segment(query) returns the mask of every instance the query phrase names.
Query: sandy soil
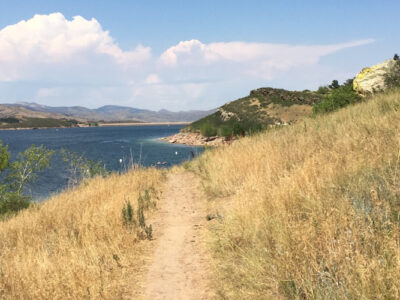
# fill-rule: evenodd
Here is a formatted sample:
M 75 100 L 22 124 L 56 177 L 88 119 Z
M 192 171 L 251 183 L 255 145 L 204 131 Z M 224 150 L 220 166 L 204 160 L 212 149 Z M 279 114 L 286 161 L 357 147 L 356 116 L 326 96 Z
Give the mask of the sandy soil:
M 145 291 L 146 298 L 154 300 L 161 299 L 212 299 L 209 284 L 209 271 L 206 248 L 204 241 L 206 221 L 206 200 L 200 193 L 199 182 L 195 176 L 186 172 L 180 173 L 170 173 L 167 182 L 161 203 L 161 208 L 154 218 L 149 222 L 153 224 L 156 246 L 154 256 L 148 270 Z

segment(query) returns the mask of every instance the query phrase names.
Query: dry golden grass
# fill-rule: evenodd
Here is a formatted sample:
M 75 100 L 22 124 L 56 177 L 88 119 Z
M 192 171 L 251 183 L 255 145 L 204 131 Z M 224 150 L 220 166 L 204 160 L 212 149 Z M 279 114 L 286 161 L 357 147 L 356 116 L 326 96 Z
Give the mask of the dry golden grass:
M 0 299 L 131 299 L 143 261 L 142 249 L 149 243 L 139 240 L 136 230 L 123 225 L 121 212 L 125 201 L 130 201 L 135 208 L 139 192 L 149 190 L 154 201 L 158 196 L 159 186 L 164 177 L 161 171 L 153 169 L 142 170 L 138 169 L 120 176 L 114 174 L 107 178 L 95 178 L 77 188 L 54 197 L 40 205 L 34 206 L 11 219 L 0 222 Z
M 241 139 L 230 146 L 208 151 L 193 163 L 192 167 L 202 176 L 204 186 L 209 195 L 222 202 L 228 197 L 234 204 L 217 227 L 212 230 L 216 270 L 218 274 L 217 287 L 220 298 L 233 299 L 264 299 L 268 298 L 311 299 L 400 299 L 400 91 L 384 95 L 377 96 L 361 104 L 349 107 L 333 114 L 305 120 L 293 126 L 270 131 L 253 137 Z

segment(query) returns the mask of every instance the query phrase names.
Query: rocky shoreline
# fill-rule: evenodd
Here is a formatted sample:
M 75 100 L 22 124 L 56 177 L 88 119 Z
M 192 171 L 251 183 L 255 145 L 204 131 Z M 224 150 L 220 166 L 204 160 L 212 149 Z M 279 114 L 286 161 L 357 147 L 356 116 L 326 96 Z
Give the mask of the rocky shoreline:
M 218 146 L 232 143 L 232 140 L 227 141 L 224 137 L 216 137 L 218 136 L 210 137 L 205 137 L 200 134 L 201 133 L 191 132 L 181 132 L 174 135 L 162 138 L 160 140 L 170 143 L 175 144 L 180 144 L 196 146 Z

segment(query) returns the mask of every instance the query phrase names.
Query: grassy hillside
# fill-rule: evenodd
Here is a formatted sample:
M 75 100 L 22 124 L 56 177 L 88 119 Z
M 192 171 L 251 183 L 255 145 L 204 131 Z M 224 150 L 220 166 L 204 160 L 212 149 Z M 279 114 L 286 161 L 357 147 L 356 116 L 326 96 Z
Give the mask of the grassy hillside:
M 312 105 L 322 100 L 323 95 L 316 92 L 308 91 L 289 91 L 281 89 L 265 88 L 261 88 L 256 90 L 251 91 L 249 96 L 230 102 L 220 107 L 218 111 L 191 124 L 185 129 L 191 131 L 202 130 L 205 126 L 210 125 L 216 128 L 219 135 L 224 135 L 224 126 L 231 129 L 236 123 L 245 130 L 255 130 L 265 128 L 269 125 L 291 123 L 304 118 L 310 115 L 312 111 Z
M 394 92 L 378 95 L 333 113 L 302 120 L 293 125 L 277 128 L 235 141 L 232 145 L 212 149 L 186 165 L 201 177 L 204 188 L 218 212 L 210 223 L 210 248 L 213 254 L 216 277 L 214 281 L 217 293 L 221 299 L 400 299 L 400 90 Z M 149 192 L 151 203 L 157 199 L 164 177 L 160 170 L 134 170 L 127 174 L 94 179 L 73 190 L 65 192 L 40 205 L 35 205 L 12 218 L 0 222 L 0 298 L 13 299 L 110 299 L 135 298 L 129 293 L 140 281 L 144 259 L 142 250 L 148 246 L 143 228 L 127 220 L 126 202 L 131 201 L 136 216 L 139 193 Z M 146 218 L 153 211 L 150 207 L 145 213 Z
M 232 146 L 209 150 L 191 165 L 201 177 L 206 190 L 215 203 L 221 204 L 222 218 L 212 229 L 212 239 L 216 270 L 219 278 L 214 282 L 222 299 L 399 299 L 400 293 L 400 136 L 400 91 L 379 95 L 362 103 L 350 106 L 335 113 L 302 121 L 297 124 L 236 141 Z
M 147 243 L 143 239 L 143 229 L 130 222 L 126 211 L 125 223 L 121 213 L 129 200 L 134 210 L 133 218 L 136 219 L 138 198 L 140 192 L 146 204 L 146 190 L 150 198 L 150 204 L 157 200 L 159 187 L 163 180 L 163 173 L 154 169 L 146 170 L 134 170 L 121 176 L 113 175 L 105 179 L 96 178 L 73 190 L 65 192 L 41 204 L 35 205 L 11 219 L 0 222 L 0 299 L 130 299 L 143 263 L 142 251 Z

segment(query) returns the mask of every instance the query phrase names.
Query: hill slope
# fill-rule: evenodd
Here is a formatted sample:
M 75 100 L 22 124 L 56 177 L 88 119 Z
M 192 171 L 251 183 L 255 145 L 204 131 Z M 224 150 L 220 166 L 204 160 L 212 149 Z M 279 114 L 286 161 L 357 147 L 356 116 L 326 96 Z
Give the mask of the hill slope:
M 46 127 L 71 127 L 76 126 L 79 122 L 83 122 L 84 120 L 78 118 L 74 119 L 68 117 L 64 115 L 46 112 L 34 111 L 21 106 L 0 105 L 0 128 L 23 128 Z
M 264 128 L 269 125 L 280 124 L 286 124 L 293 123 L 310 115 L 312 109 L 312 105 L 322 100 L 323 95 L 316 92 L 308 91 L 289 91 L 281 89 L 267 88 L 260 88 L 250 92 L 249 96 L 244 97 L 221 106 L 216 112 L 197 121 L 188 126 L 185 130 L 192 131 L 200 130 L 204 124 L 210 124 L 219 129 L 224 125 L 231 126 L 236 123 L 242 124 L 245 128 L 256 126 Z
M 238 140 L 230 146 L 211 149 L 192 164 L 193 170 L 203 178 L 203 186 L 219 208 L 220 220 L 214 224 L 210 237 L 213 242 L 214 262 L 219 278 L 215 281 L 218 294 L 225 299 L 400 299 L 400 294 L 400 201 L 400 161 L 399 157 L 400 141 L 400 90 L 391 93 L 379 95 L 358 104 L 349 106 L 337 112 L 302 121 L 296 124 Z
M 203 180 L 200 186 L 210 196 L 202 202 L 214 207 L 215 213 L 207 215 L 210 244 L 216 276 L 213 280 L 217 296 L 226 299 L 400 299 L 400 192 L 399 188 L 400 176 L 400 90 L 380 95 L 334 113 L 304 120 L 292 126 L 281 127 L 235 141 L 231 146 L 212 149 L 184 166 Z M 8 299 L 98 298 L 111 299 L 140 298 L 132 291 L 142 287 L 140 278 L 149 260 L 143 257 L 154 245 L 154 240 L 143 241 L 143 229 L 135 222 L 125 220 L 128 200 L 134 205 L 133 220 L 139 220 L 139 209 L 145 201 L 151 208 L 160 196 L 160 188 L 166 180 L 165 173 L 155 169 L 138 170 L 121 175 L 114 174 L 107 178 L 96 178 L 72 190 L 67 191 L 40 205 L 35 205 L 11 219 L 0 221 L 0 297 Z M 191 219 L 194 208 L 181 204 L 175 212 L 173 205 L 159 214 L 171 221 L 172 226 L 181 226 L 174 216 Z M 175 199 L 178 192 L 187 202 L 191 200 L 181 188 L 182 178 L 178 177 L 172 181 L 174 193 L 166 192 L 167 198 Z M 196 224 L 190 223 L 190 234 L 186 237 L 180 233 L 174 246 L 179 247 L 184 239 L 197 246 L 192 234 L 200 226 L 196 219 Z M 156 271 L 157 278 L 167 284 L 171 275 Z M 194 188 L 192 179 L 185 183 L 201 198 L 201 192 Z M 173 262 L 188 262 L 178 258 L 181 253 L 174 252 Z M 176 175 L 176 169 L 167 170 L 169 178 Z M 173 273 L 177 269 L 169 269 L 175 279 L 185 275 Z M 152 208 L 145 212 L 146 221 L 152 214 Z M 184 283 L 179 286 L 180 281 L 175 281 L 177 288 L 185 289 Z M 154 231 L 157 235 L 160 229 L 155 221 Z
M 68 190 L 41 204 L 36 205 L 22 212 L 12 219 L 0 222 L 0 299 L 135 299 L 134 291 L 144 265 L 143 251 L 151 245 L 143 239 L 143 229 L 132 222 L 124 222 L 121 212 L 128 202 L 132 204 L 135 213 L 132 217 L 135 221 L 140 199 L 146 199 L 154 205 L 159 197 L 160 186 L 164 180 L 161 171 L 152 169 L 134 170 L 120 176 L 114 174 L 105 179 L 98 177 L 72 190 Z M 143 223 L 152 212 L 151 207 L 144 209 Z

